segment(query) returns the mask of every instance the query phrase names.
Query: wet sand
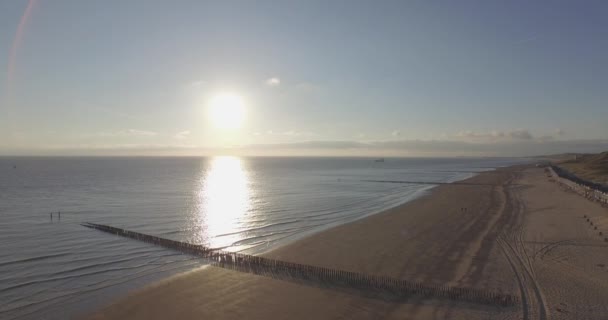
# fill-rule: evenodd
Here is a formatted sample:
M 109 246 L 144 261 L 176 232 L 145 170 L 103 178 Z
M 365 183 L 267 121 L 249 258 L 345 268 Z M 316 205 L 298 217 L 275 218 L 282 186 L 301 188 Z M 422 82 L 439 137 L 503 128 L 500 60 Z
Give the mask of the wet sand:
M 575 194 L 567 192 L 546 177 L 542 169 L 522 166 L 516 166 L 478 175 L 459 184 L 439 186 L 426 196 L 376 215 L 316 234 L 270 252 L 264 255 L 282 260 L 392 277 L 432 284 L 449 284 L 521 295 L 522 304 L 515 307 L 493 307 L 455 301 L 414 298 L 406 302 L 396 302 L 324 288 L 314 287 L 213 267 L 173 277 L 129 295 L 87 317 L 93 319 L 397 319 L 572 319 L 576 318 L 601 319 L 608 311 L 608 244 L 595 228 L 608 230 L 608 210 Z M 592 227 L 583 215 L 595 222 Z

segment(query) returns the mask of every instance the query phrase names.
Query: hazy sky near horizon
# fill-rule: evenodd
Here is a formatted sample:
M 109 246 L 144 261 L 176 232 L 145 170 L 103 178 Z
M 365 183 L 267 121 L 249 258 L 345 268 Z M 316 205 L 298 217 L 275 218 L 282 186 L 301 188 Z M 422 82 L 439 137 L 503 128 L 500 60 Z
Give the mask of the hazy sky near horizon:
M 2 1 L 0 9 L 0 154 L 195 154 L 218 153 L 285 155 L 524 155 L 565 152 L 594 152 L 608 148 L 608 3 L 604 1 L 147 1 L 90 1 L 40 0 L 36 1 Z M 208 101 L 220 92 L 233 92 L 244 100 L 246 115 L 241 128 L 229 130 L 216 128 L 209 118 Z

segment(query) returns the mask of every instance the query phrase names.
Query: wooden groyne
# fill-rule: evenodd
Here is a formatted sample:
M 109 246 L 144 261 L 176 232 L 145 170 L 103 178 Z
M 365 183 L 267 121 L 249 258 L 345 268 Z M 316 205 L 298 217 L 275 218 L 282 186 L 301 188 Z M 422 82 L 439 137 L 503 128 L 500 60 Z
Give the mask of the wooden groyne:
M 214 266 L 270 277 L 277 279 L 342 290 L 366 296 L 374 296 L 389 300 L 406 300 L 411 297 L 436 298 L 507 307 L 519 304 L 519 298 L 516 296 L 471 288 L 435 285 L 428 285 L 410 281 L 383 276 L 379 276 L 290 262 L 257 256 L 212 249 L 204 246 L 167 239 L 100 224 L 86 223 L 83 226 L 109 233 L 153 244 L 209 259 Z

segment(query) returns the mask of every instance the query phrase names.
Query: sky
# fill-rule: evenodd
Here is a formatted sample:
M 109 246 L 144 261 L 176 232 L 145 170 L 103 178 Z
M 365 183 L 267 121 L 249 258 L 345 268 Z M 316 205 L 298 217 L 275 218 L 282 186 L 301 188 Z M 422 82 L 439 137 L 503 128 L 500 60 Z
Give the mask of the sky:
M 173 1 L 140 0 L 120 1 L 14 0 L 0 3 L 0 155 L 189 155 L 416 156 L 522 156 L 570 152 L 596 152 L 608 150 L 608 3 L 604 1 Z M 237 128 L 219 128 L 209 109 L 211 100 L 224 92 L 238 97 L 244 105 L 243 123 Z

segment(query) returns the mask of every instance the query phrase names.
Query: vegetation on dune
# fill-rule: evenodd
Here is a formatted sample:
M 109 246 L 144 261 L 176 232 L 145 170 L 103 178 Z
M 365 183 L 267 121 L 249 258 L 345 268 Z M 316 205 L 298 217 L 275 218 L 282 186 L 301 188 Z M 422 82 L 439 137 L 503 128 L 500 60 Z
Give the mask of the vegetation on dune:
M 583 179 L 608 186 L 608 151 L 597 154 L 590 154 L 576 155 L 571 159 L 560 163 L 559 166 L 577 176 Z

